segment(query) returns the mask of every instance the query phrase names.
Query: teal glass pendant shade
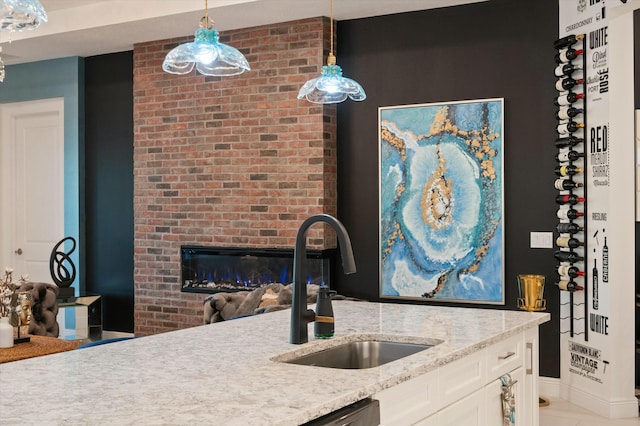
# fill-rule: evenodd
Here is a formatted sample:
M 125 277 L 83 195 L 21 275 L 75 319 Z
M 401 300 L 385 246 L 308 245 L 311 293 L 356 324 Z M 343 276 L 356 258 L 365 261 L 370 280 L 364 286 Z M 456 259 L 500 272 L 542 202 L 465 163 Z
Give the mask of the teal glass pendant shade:
M 7 32 L 18 32 L 38 28 L 42 22 L 47 22 L 48 18 L 42 4 L 37 0 L 0 0 L 0 31 Z
M 170 51 L 164 59 L 162 67 L 165 72 L 182 75 L 190 73 L 195 68 L 201 74 L 209 76 L 228 76 L 237 75 L 250 70 L 249 64 L 243 54 L 236 49 L 220 42 L 218 31 L 213 28 L 213 20 L 209 19 L 208 12 L 208 0 L 205 0 L 205 15 L 200 21 L 200 26 L 195 33 L 195 38 L 193 42 L 181 44 Z
M 330 104 L 342 102 L 349 98 L 355 101 L 362 101 L 366 99 L 366 93 L 360 84 L 349 78 L 343 77 L 341 67 L 336 64 L 336 59 L 333 48 L 334 37 L 333 24 L 333 0 L 331 0 L 330 27 L 330 49 L 327 61 L 327 65 L 323 66 L 321 76 L 310 80 L 305 83 L 300 90 L 297 97 L 299 99 L 305 98 L 310 102 L 320 104 Z
M 342 102 L 349 98 L 355 101 L 362 101 L 366 99 L 366 93 L 360 84 L 353 80 L 342 76 L 342 69 L 330 60 L 328 65 L 323 66 L 321 76 L 307 81 L 300 90 L 298 95 L 298 99 L 305 98 L 312 103 L 329 104 Z
M 200 74 L 211 76 L 228 76 L 240 74 L 251 69 L 244 55 L 235 48 L 219 42 L 218 31 L 212 28 L 198 28 L 195 34 L 195 41 L 182 44 L 173 49 L 167 54 L 163 63 L 163 70 L 168 73 L 179 74 L 188 74 L 195 68 Z

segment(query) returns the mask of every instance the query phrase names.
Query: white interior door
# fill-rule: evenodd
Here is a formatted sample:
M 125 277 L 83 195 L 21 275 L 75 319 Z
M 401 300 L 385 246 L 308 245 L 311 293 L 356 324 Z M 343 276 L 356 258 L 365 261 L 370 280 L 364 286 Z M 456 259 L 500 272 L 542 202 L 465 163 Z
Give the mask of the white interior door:
M 0 142 L 1 198 L 0 207 L 2 251 L 0 255 L 0 267 L 8 266 L 14 269 L 14 279 L 26 273 L 31 281 L 52 282 L 49 270 L 49 259 L 52 249 L 64 236 L 64 112 L 63 99 L 53 99 L 0 105 Z

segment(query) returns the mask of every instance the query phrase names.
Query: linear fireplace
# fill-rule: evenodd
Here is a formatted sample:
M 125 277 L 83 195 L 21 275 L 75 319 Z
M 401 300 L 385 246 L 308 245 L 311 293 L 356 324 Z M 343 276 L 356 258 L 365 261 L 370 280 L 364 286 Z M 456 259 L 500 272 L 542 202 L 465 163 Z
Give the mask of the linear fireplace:
M 215 293 L 220 292 L 250 291 L 273 283 L 290 284 L 293 280 L 293 249 L 274 249 L 242 248 L 193 246 L 181 246 L 181 275 L 183 292 Z M 307 250 L 307 266 L 305 271 L 308 275 L 307 279 L 310 284 L 323 284 L 330 285 L 330 250 Z

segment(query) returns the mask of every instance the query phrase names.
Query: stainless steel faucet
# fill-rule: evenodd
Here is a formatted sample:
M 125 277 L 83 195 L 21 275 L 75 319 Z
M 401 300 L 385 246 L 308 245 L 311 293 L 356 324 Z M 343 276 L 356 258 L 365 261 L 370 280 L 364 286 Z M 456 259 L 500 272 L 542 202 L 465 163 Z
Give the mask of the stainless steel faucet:
M 300 344 L 308 342 L 308 329 L 307 325 L 315 320 L 315 313 L 312 309 L 307 309 L 307 284 L 305 279 L 305 275 L 303 270 L 307 259 L 306 250 L 306 237 L 308 229 L 314 224 L 318 222 L 324 222 L 332 226 L 336 232 L 342 259 L 343 270 L 345 274 L 356 273 L 356 267 L 354 259 L 349 235 L 342 223 L 332 216 L 327 214 L 319 214 L 310 217 L 305 220 L 300 227 L 297 234 L 294 252 L 294 276 L 291 315 L 290 344 Z

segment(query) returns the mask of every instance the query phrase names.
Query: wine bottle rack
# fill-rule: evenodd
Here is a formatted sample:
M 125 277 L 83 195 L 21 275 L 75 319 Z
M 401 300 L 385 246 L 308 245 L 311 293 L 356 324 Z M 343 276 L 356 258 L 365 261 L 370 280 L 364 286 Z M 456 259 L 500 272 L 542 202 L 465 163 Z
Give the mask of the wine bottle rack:
M 587 106 L 586 63 L 585 59 L 586 47 L 586 38 L 584 34 L 568 35 L 555 42 L 556 54 L 556 88 L 558 92 L 556 117 L 558 120 L 556 145 L 559 149 L 556 159 L 558 161 L 556 187 L 560 194 L 555 198 L 559 208 L 557 214 L 559 221 L 556 255 L 559 278 L 557 285 L 560 291 L 569 291 L 569 307 L 570 335 L 583 334 L 585 341 L 588 341 L 588 307 L 587 298 L 588 268 L 586 243 L 587 233 L 587 187 L 585 177 L 586 163 Z M 584 291 L 584 303 L 575 304 L 574 297 L 576 291 Z M 576 305 L 584 305 L 583 317 L 578 318 L 573 314 Z M 582 320 L 584 324 L 584 332 L 575 332 L 574 321 Z M 571 276 L 564 276 L 560 273 L 569 273 L 569 268 L 575 266 L 579 272 L 571 268 Z M 564 229 L 576 226 L 581 227 L 580 231 Z

